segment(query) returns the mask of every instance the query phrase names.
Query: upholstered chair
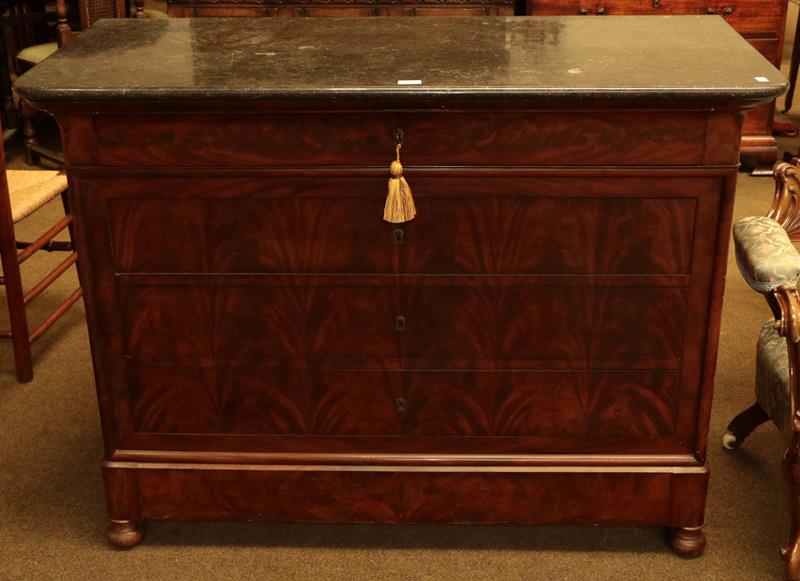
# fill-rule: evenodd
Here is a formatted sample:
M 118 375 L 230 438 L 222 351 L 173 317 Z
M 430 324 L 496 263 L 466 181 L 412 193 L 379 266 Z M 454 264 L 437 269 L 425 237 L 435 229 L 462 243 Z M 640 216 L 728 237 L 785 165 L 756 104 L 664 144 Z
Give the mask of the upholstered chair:
M 800 158 L 795 158 L 789 163 L 778 163 L 774 170 L 777 189 L 768 216 L 754 216 L 741 219 L 734 226 L 733 231 L 737 263 L 747 283 L 764 296 L 775 317 L 763 325 L 758 338 L 756 360 L 756 402 L 731 421 L 723 438 L 723 445 L 729 449 L 737 448 L 755 428 L 769 420 L 776 425 L 786 440 L 787 449 L 783 459 L 783 469 L 790 501 L 790 541 L 781 553 L 787 564 L 787 579 L 800 580 L 800 399 L 798 376 L 800 365 L 800 298 L 798 294 L 798 278 L 800 274 L 800 255 L 791 241 L 800 239 L 800 210 L 798 196 L 800 192 Z

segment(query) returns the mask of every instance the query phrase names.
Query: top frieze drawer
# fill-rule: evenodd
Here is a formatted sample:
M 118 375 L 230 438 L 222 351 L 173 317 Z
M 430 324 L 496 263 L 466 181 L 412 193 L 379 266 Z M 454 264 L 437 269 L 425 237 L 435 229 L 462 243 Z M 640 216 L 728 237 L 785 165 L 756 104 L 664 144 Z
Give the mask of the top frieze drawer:
M 227 113 L 164 113 L 140 115 L 134 123 L 129 115 L 104 115 L 93 118 L 95 142 L 72 143 L 67 161 L 70 167 L 181 167 L 260 168 L 347 167 L 354 168 L 387 167 L 394 157 L 396 129 L 403 130 L 403 163 L 408 167 L 447 166 L 670 166 L 736 164 L 738 156 L 738 119 L 735 113 L 683 112 L 560 111 L 554 112 L 506 111 L 498 112 L 468 111 L 446 112 L 397 112 Z

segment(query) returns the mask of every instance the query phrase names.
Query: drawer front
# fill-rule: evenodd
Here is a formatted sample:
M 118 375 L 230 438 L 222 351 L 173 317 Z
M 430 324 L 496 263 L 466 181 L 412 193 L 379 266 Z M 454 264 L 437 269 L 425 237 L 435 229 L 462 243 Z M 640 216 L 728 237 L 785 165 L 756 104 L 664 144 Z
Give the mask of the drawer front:
M 387 167 L 394 157 L 396 128 L 404 131 L 403 161 L 406 166 L 515 166 L 560 165 L 585 166 L 608 165 L 700 165 L 707 159 L 705 141 L 709 118 L 702 112 L 581 112 L 580 116 L 570 112 L 455 112 L 423 113 L 359 113 L 207 114 L 140 115 L 132 125 L 129 116 L 105 114 L 94 119 L 96 143 L 81 145 L 87 157 L 80 164 L 123 167 L 331 167 Z M 735 162 L 737 151 L 726 140 L 713 155 Z M 732 116 L 729 124 L 736 126 Z
M 261 5 L 215 5 L 198 5 L 194 7 L 195 13 L 191 16 L 204 17 L 261 17 L 266 16 L 265 6 Z
M 687 191 L 713 193 L 716 181 L 698 178 L 686 179 L 596 178 L 591 184 L 575 178 L 504 178 L 488 179 L 417 177 L 409 173 L 418 212 L 416 220 L 399 226 L 382 221 L 387 178 L 274 178 L 223 180 L 144 179 L 113 183 L 109 180 L 93 180 L 86 184 L 90 196 L 113 190 L 115 197 L 107 202 L 116 271 L 120 273 L 173 273 L 264 274 L 287 273 L 348 274 L 689 274 L 697 207 L 694 198 L 683 197 Z
M 500 16 L 511 15 L 511 7 L 506 6 L 433 6 L 420 5 L 420 6 L 403 7 L 403 15 L 410 16 Z
M 571 0 L 564 2 L 528 0 L 528 14 L 533 15 L 659 15 L 663 14 L 682 15 L 719 15 L 740 33 L 749 33 L 770 34 L 777 38 L 779 34 L 784 7 L 783 3 L 772 0 L 646 0 Z
M 342 283 L 322 280 L 275 286 L 270 284 L 233 286 L 127 286 L 121 293 L 126 358 L 135 366 L 339 368 L 450 369 L 679 369 L 682 356 L 687 307 L 686 288 L 600 287 L 596 285 L 568 287 L 530 287 L 511 278 L 491 278 L 467 282 L 444 279 L 404 279 L 398 289 L 383 281 Z
M 378 15 L 378 8 L 374 6 L 347 6 L 325 5 L 316 6 L 312 5 L 310 6 L 301 6 L 291 7 L 291 16 L 296 17 L 357 17 L 374 16 Z
M 574 443 L 601 439 L 626 440 L 665 438 L 674 434 L 678 384 L 678 373 L 641 371 L 575 372 L 492 371 L 480 372 L 294 371 L 258 369 L 233 369 L 139 368 L 130 374 L 135 429 L 137 433 L 178 434 L 385 436 L 437 437 L 448 436 L 561 438 Z

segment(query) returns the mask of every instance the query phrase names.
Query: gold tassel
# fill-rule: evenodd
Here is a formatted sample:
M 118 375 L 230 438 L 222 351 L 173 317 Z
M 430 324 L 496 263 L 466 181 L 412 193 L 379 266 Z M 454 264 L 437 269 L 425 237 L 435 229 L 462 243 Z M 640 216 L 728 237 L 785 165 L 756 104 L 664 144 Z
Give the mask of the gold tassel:
M 396 160 L 391 163 L 390 168 L 390 172 L 391 176 L 388 184 L 388 191 L 384 211 L 384 220 L 391 223 L 401 223 L 411 221 L 416 215 L 416 211 L 411 190 L 406 180 L 402 175 L 403 170 L 400 160 L 400 149 L 402 145 L 398 143 L 396 150 Z

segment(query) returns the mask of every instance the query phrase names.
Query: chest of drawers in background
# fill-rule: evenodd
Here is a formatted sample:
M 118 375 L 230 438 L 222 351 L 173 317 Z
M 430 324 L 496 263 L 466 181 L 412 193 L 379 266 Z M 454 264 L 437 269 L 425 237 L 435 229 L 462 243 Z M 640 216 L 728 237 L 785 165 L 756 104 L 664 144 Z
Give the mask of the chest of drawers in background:
M 708 470 L 705 455 L 741 122 L 740 110 L 778 95 L 785 80 L 719 19 L 518 19 L 373 19 L 354 30 L 347 19 L 104 21 L 21 79 L 16 89 L 36 106 L 54 113 L 62 128 L 106 449 L 103 463 L 114 543 L 138 543 L 143 519 L 236 519 L 278 521 L 639 524 L 674 527 L 673 546 L 683 554 L 700 554 Z M 419 213 L 412 222 L 391 225 L 381 219 L 397 129 L 403 130 L 403 155 Z M 585 48 L 609 37 L 629 41 L 636 51 L 604 46 L 603 67 L 591 67 Z M 698 65 L 684 38 L 706 37 L 712 72 Z M 649 71 L 635 73 L 652 58 L 671 76 L 651 87 Z M 667 44 L 664 58 L 650 52 L 641 30 Z M 119 62 L 151 62 L 145 80 Z M 163 43 L 173 48 L 169 63 L 154 57 Z M 397 86 L 397 79 L 420 79 L 416 86 Z M 110 69 L 109 43 L 119 57 Z M 75 66 L 94 75 L 69 75 Z

